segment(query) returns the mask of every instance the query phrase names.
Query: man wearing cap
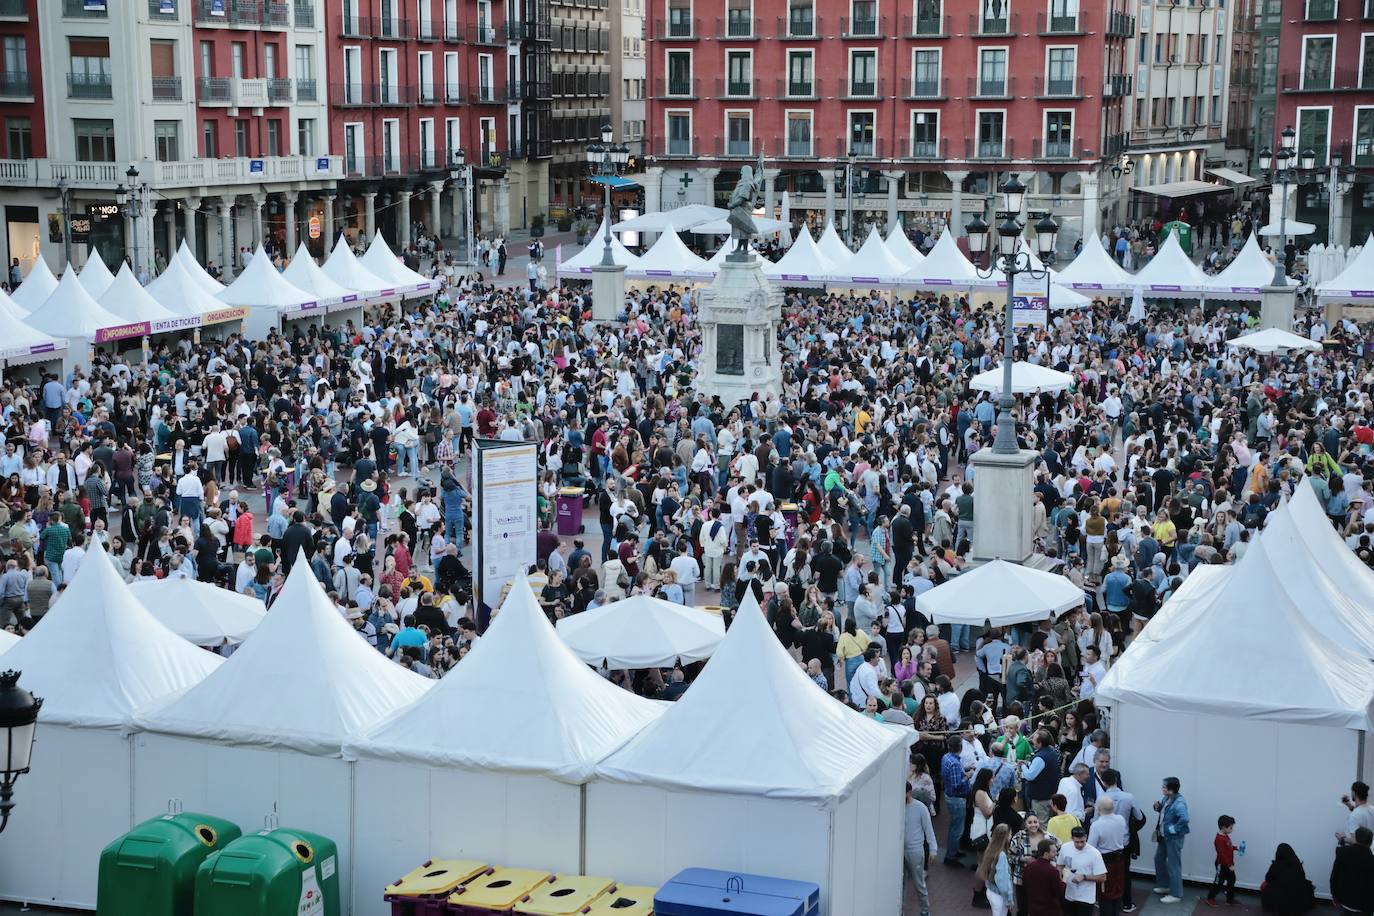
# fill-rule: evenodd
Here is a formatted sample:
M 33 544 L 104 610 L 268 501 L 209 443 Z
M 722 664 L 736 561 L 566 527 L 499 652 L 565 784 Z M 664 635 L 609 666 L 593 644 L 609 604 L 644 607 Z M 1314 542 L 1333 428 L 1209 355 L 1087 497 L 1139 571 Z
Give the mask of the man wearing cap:
M 1091 916 L 1098 896 L 1098 887 L 1106 882 L 1107 870 L 1102 854 L 1088 843 L 1087 832 L 1082 826 L 1072 828 L 1070 843 L 1062 847 L 1057 860 L 1065 886 L 1065 911 L 1068 916 Z

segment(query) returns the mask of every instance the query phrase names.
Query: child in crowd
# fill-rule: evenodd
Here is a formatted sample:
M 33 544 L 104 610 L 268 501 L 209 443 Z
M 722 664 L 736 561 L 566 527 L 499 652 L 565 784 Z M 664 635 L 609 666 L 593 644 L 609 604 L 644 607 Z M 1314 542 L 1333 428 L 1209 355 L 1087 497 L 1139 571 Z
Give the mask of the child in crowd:
M 1234 869 L 1237 848 L 1231 838 L 1236 821 L 1232 816 L 1223 814 L 1218 819 L 1218 832 L 1214 840 L 1215 852 L 1215 877 L 1204 902 L 1213 908 L 1217 905 L 1216 898 L 1220 891 L 1225 887 L 1227 903 L 1232 905 L 1236 904 L 1235 891 L 1236 875 Z

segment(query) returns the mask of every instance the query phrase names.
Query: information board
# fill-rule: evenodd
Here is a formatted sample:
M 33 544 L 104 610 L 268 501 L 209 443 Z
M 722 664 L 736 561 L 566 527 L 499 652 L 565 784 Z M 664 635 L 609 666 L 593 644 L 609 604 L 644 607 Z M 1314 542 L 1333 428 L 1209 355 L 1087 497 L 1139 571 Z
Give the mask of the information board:
M 483 618 L 482 605 L 495 605 L 499 601 L 502 588 L 513 579 L 526 573 L 536 560 L 537 508 L 537 446 L 533 443 L 481 439 L 476 442 L 473 469 L 474 564 L 473 569 L 475 596 L 479 613 Z
M 1048 324 L 1048 297 L 1043 294 L 1035 294 L 1023 295 L 1018 294 L 1013 297 L 1013 322 L 1015 327 L 1027 327 L 1046 328 Z

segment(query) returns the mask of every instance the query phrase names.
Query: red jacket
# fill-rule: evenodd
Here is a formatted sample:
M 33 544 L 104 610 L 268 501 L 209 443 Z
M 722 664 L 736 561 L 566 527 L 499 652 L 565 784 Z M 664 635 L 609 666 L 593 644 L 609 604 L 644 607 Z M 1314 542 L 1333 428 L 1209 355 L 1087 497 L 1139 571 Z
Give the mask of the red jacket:
M 252 529 L 253 519 L 251 512 L 241 512 L 234 522 L 232 544 L 242 547 L 251 546 L 253 542 L 253 533 Z
M 1061 878 L 1059 870 L 1054 864 L 1042 858 L 1037 857 L 1025 865 L 1022 875 L 1028 906 L 1028 912 L 1022 916 L 1062 916 L 1062 903 L 1065 891 L 1065 884 Z
M 1216 852 L 1216 864 L 1221 866 L 1234 867 L 1234 861 L 1235 847 L 1229 835 L 1218 832 L 1215 837 L 1214 844 Z

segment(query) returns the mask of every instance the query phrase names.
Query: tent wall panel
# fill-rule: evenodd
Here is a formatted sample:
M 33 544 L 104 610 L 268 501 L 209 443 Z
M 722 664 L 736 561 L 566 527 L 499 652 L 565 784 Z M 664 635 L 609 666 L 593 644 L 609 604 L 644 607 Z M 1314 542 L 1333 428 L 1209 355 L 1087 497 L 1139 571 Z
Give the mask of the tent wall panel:
M 1211 882 L 1214 872 L 1212 838 L 1218 816 L 1225 813 L 1237 818 L 1236 838 L 1246 840 L 1249 854 L 1237 860 L 1238 885 L 1258 889 L 1279 842 L 1287 842 L 1296 850 L 1319 894 L 1326 895 L 1334 848 L 1333 834 L 1344 825 L 1343 811 L 1334 800 L 1357 777 L 1360 733 L 1344 729 L 1168 712 L 1132 705 L 1116 705 L 1113 710 L 1113 763 L 1122 771 L 1123 785 L 1146 809 L 1151 823 L 1141 832 L 1142 852 L 1134 870 L 1152 875 L 1155 849 L 1149 837 L 1156 818 L 1149 808 L 1159 797 L 1163 777 L 1178 776 L 1189 807 L 1191 830 L 1183 849 L 1183 873 L 1188 881 Z
M 905 828 L 904 793 L 909 757 L 907 745 L 900 745 L 891 751 L 870 782 L 880 800 L 876 830 L 871 831 L 876 848 L 875 857 L 877 876 L 872 886 L 876 894 L 873 907 L 867 913 L 900 912 L 904 883 L 904 832 Z
M 434 768 L 430 776 L 430 846 L 435 857 L 466 859 L 487 859 L 496 864 L 535 867 L 554 872 L 579 872 L 581 846 L 581 788 L 540 776 Z
M 430 771 L 427 767 L 407 765 L 388 761 L 360 760 L 355 765 L 354 819 L 357 826 L 353 898 L 355 916 L 383 916 L 391 911 L 382 899 L 383 888 L 428 859 L 442 857 L 439 850 L 431 848 L 428 826 L 431 816 Z
M 83 909 L 95 909 L 99 854 L 104 846 L 133 827 L 130 812 L 130 762 L 129 739 L 114 731 L 40 724 L 33 751 L 32 770 L 20 781 L 14 812 L 2 839 L 4 851 L 0 856 L 0 899 Z

